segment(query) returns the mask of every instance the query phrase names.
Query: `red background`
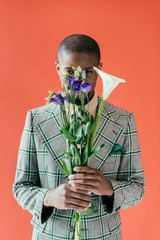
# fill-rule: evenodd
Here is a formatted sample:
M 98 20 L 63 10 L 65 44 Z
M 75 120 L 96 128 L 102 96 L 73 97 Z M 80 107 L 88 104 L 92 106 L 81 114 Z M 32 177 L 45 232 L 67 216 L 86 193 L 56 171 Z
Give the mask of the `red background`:
M 28 110 L 45 104 L 45 98 L 48 94 L 49 89 L 56 91 L 60 90 L 60 82 L 54 64 L 59 43 L 67 36 L 74 33 L 86 34 L 94 38 L 99 44 L 102 54 L 103 70 L 126 80 L 126 84 L 120 84 L 109 97 L 108 101 L 127 110 L 135 113 L 142 152 L 142 159 L 146 180 L 146 195 L 138 206 L 121 211 L 123 240 L 159 239 L 159 199 L 160 195 L 159 172 L 160 163 L 159 158 L 159 101 L 159 93 L 160 87 L 159 78 L 159 45 L 160 39 L 159 26 L 160 6 L 159 1 L 152 0 L 148 1 L 126 0 L 117 1 L 101 0 L 96 1 L 92 0 L 71 1 L 37 0 L 1 0 L 0 13 L 0 25 L 1 29 L 0 44 L 0 66 L 1 70 L 0 85 L 0 120 L 1 134 L 0 138 L 1 152 L 1 167 L 0 180 L 1 184 L 0 225 L 0 238 L 4 240 L 16 239 L 25 240 L 31 239 L 32 229 L 30 222 L 32 216 L 21 208 L 13 198 L 12 187 L 14 180 L 17 161 L 17 157 L 21 134 L 24 126 L 25 117 Z M 101 96 L 102 85 L 100 80 L 97 87 L 97 92 Z

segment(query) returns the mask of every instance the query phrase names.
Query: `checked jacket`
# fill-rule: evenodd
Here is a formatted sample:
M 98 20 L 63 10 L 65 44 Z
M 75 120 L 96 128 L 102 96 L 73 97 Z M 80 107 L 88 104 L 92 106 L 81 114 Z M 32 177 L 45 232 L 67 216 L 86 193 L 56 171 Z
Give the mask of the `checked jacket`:
M 64 154 L 58 152 L 59 149 L 66 150 L 66 144 L 65 137 L 61 134 L 59 130 L 64 124 L 63 115 L 58 105 L 51 103 L 50 104 L 29 110 L 27 114 L 24 129 L 22 135 L 19 149 L 15 181 L 13 185 L 13 192 L 16 199 L 23 209 L 27 209 L 33 216 L 31 222 L 34 232 L 32 239 L 46 240 L 53 239 L 57 240 L 64 239 L 73 239 L 74 235 L 75 222 L 72 217 L 74 214 L 74 210 L 61 210 L 53 207 L 45 208 L 43 205 L 44 198 L 48 189 L 56 188 L 61 184 L 68 183 L 68 178 L 63 169 L 62 162 Z M 137 205 L 143 198 L 145 191 L 145 181 L 143 168 L 141 160 L 141 152 L 134 113 L 129 112 L 110 103 L 106 102 L 103 109 L 93 148 L 103 143 L 106 145 L 93 157 L 90 160 L 89 166 L 100 169 L 106 178 L 111 181 L 114 193 L 111 201 L 105 196 L 99 196 L 91 193 L 91 202 L 100 208 L 98 212 L 87 216 L 82 216 L 82 239 L 122 239 L 121 230 L 121 220 L 119 211 Z M 124 151 L 116 153 L 112 152 L 115 144 L 121 145 Z M 102 99 L 98 96 L 98 100 L 97 113 Z

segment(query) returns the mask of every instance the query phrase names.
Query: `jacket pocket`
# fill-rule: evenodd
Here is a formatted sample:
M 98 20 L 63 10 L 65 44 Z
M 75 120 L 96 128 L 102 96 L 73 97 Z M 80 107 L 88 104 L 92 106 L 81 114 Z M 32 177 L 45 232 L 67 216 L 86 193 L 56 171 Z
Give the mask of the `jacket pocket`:
M 111 235 L 115 234 L 120 231 L 121 227 L 121 220 L 119 212 L 115 212 L 117 213 L 110 215 L 107 219 L 110 232 Z

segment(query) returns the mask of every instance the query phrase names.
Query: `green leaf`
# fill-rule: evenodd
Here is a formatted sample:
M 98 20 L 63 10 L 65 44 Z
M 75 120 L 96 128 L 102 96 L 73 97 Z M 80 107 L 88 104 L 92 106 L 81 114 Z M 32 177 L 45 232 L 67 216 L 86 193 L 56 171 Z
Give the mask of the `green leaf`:
M 57 150 L 57 152 L 62 153 L 66 155 L 66 157 L 71 158 L 72 157 L 71 153 L 68 152 L 64 150 Z
M 83 137 L 77 137 L 75 143 L 77 144 L 81 144 L 81 139 L 82 141 Z
M 74 129 L 73 124 L 71 124 L 69 130 L 69 135 L 70 133 L 73 137 L 74 133 Z M 73 122 L 74 122 L 74 121 L 73 120 Z
M 63 167 L 65 172 L 67 176 L 71 175 L 73 171 L 72 172 L 72 168 L 71 164 L 68 159 L 63 159 L 62 162 Z
M 87 144 L 83 146 L 81 156 L 81 165 L 84 166 L 85 166 L 88 160 L 88 144 Z
M 79 106 L 77 110 L 76 108 L 76 119 L 79 120 L 77 119 L 82 120 L 83 117 L 81 113 L 81 107 Z
M 67 138 L 66 140 L 66 148 L 67 152 L 70 152 L 70 142 Z
M 72 215 L 72 219 L 74 219 L 77 223 L 79 220 L 80 216 L 78 212 L 77 211 L 73 217 Z
M 73 125 L 74 132 L 74 136 L 77 137 L 82 137 L 82 125 L 80 121 L 78 119 Z
M 75 141 L 73 136 L 69 133 L 69 130 L 67 125 L 65 125 L 61 130 L 60 128 L 60 132 L 67 137 L 67 139 L 71 141 Z
M 82 120 L 82 121 L 85 125 L 88 121 L 89 120 L 88 115 L 86 112 L 84 112 Z
M 72 143 L 70 147 L 70 151 L 71 153 L 73 158 L 77 158 L 79 162 L 79 165 L 81 165 L 81 162 L 79 150 L 80 149 L 76 148 L 78 147 L 73 144 Z
M 93 204 L 84 211 L 82 211 L 80 212 L 84 215 L 90 215 L 90 214 L 98 212 L 98 207 L 96 206 L 92 203 L 90 204 Z
M 102 144 L 96 148 L 93 149 L 89 155 L 89 158 L 93 157 L 96 153 L 97 155 L 97 153 L 101 148 L 105 146 L 105 144 Z
M 94 115 L 90 115 L 89 120 L 91 124 L 92 128 L 93 130 L 95 125 L 95 120 L 93 116 Z
M 79 162 L 78 158 L 74 157 L 76 158 L 72 158 L 72 168 L 76 167 L 77 166 L 81 166 L 80 161 Z
M 85 136 L 84 135 L 81 141 L 81 144 L 84 145 L 88 144 L 87 143 L 87 137 Z
M 89 135 L 92 131 L 94 127 L 92 125 L 90 122 L 87 122 L 85 130 L 85 135 Z

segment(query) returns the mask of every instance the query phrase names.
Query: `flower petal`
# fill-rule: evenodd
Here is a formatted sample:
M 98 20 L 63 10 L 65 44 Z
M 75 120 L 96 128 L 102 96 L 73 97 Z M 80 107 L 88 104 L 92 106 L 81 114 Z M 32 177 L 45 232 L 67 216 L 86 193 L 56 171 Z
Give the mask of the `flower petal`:
M 53 103 L 57 104 L 61 103 L 61 98 L 58 94 L 56 97 L 52 98 L 51 97 L 51 102 L 55 102 Z
M 82 73 L 82 78 L 85 79 L 86 79 L 86 71 L 84 69 Z
M 81 82 L 82 81 L 78 80 L 74 82 L 73 86 L 73 90 L 77 93 L 79 94 L 81 89 Z
M 84 92 L 89 92 L 91 90 L 92 86 L 93 85 L 87 82 L 83 83 L 85 84 L 81 84 L 81 91 Z
M 117 85 L 121 82 L 125 83 L 126 81 L 124 80 L 109 74 L 95 67 L 93 67 L 93 68 L 101 78 L 103 83 L 103 88 L 102 99 L 105 100 L 106 100 Z
M 68 84 L 69 84 L 73 85 L 75 81 L 76 77 L 72 76 L 68 77 Z

